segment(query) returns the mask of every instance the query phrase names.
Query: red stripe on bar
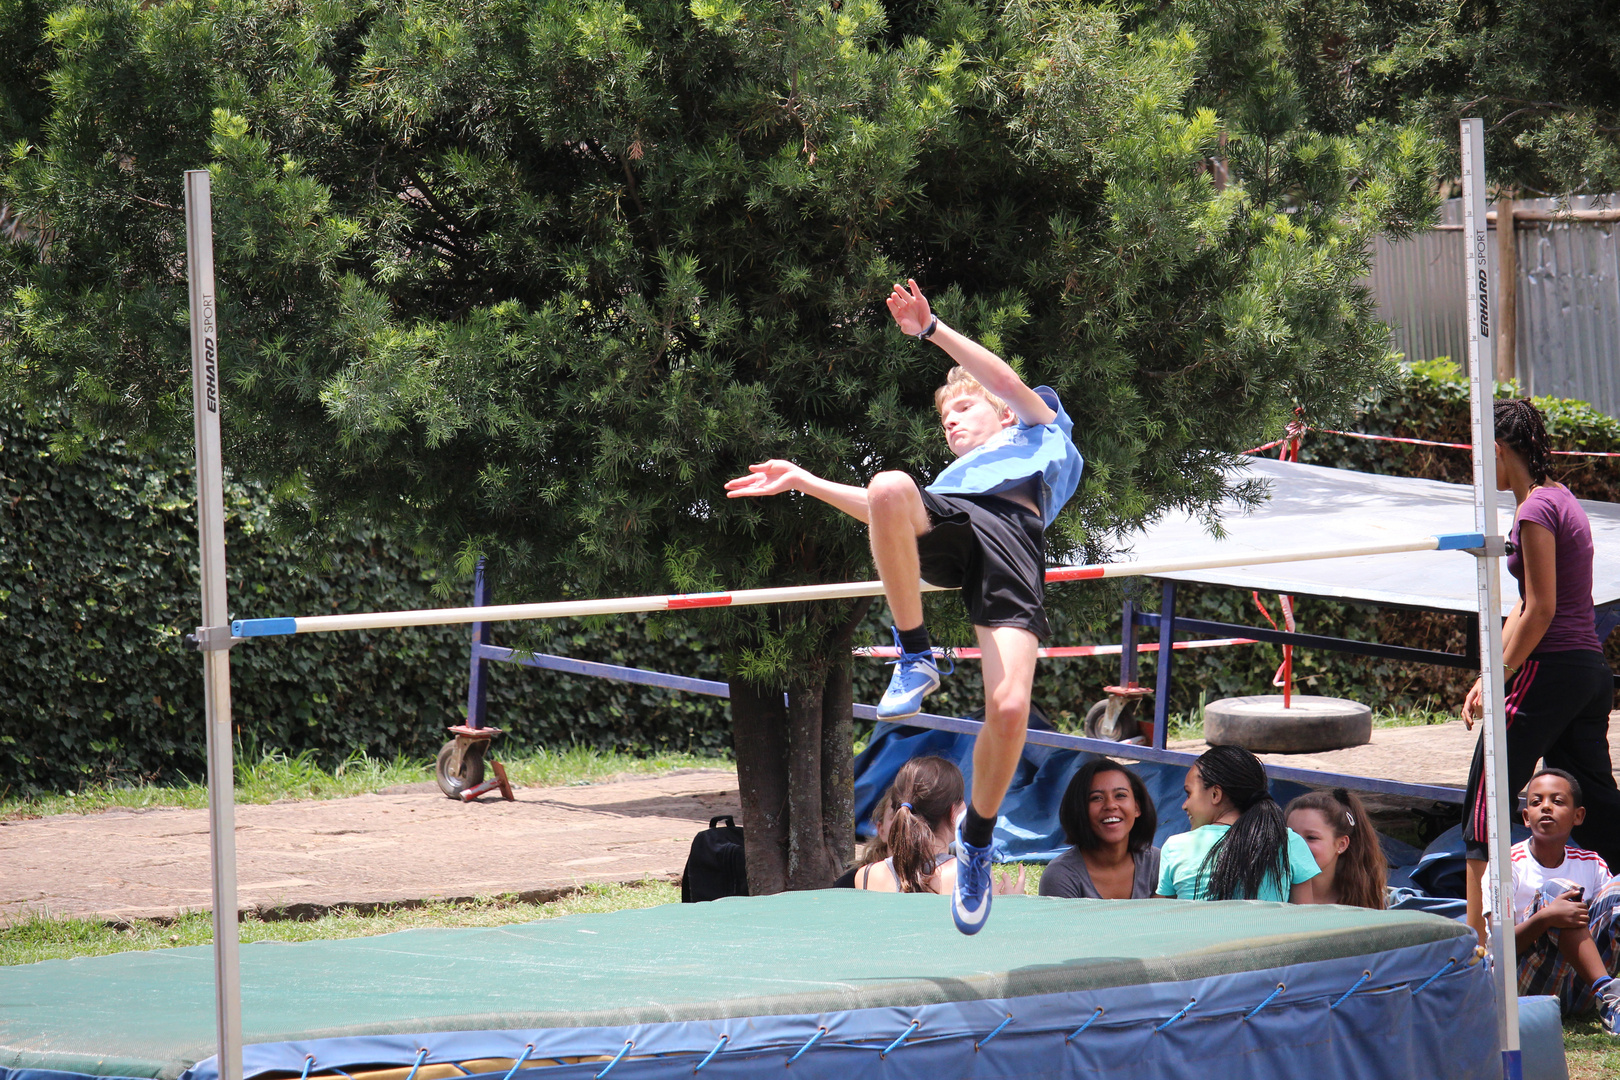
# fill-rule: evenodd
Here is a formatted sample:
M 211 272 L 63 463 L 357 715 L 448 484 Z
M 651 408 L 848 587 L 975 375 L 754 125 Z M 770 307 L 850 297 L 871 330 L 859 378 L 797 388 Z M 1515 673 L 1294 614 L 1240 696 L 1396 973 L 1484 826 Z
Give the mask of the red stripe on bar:
M 729 606 L 732 601 L 732 594 L 728 592 L 674 595 L 668 598 L 667 610 L 673 610 L 725 606 Z
M 1077 567 L 1048 570 L 1046 576 L 1046 582 L 1057 582 L 1096 579 L 1104 578 L 1106 568 L 1101 566 L 1092 566 L 1088 567 Z

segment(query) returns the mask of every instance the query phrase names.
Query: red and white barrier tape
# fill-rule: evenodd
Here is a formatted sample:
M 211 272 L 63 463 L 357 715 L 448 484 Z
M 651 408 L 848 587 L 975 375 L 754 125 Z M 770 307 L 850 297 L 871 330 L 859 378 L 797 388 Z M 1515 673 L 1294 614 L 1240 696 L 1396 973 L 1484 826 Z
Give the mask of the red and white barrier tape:
M 1309 428 L 1310 431 L 1372 441 L 1379 441 L 1464 450 L 1471 450 L 1471 445 L 1413 438 L 1350 432 L 1331 429 Z M 1620 452 L 1610 452 L 1571 450 L 1552 450 L 1552 455 L 1594 457 L 1620 457 Z M 1296 437 L 1292 433 L 1272 442 L 1241 452 L 1245 455 L 1258 453 L 1275 448 Z
M 1088 645 L 1079 646 L 1044 648 L 1037 651 L 1040 658 L 1068 658 L 1119 655 L 1123 650 L 1123 645 Z M 1254 639 L 1226 638 L 1177 642 L 1172 646 L 1175 650 L 1211 648 L 1255 643 Z M 852 652 L 854 656 L 893 659 L 899 654 L 894 646 L 868 646 L 854 648 Z M 936 649 L 936 654 L 947 655 L 960 660 L 981 659 L 981 650 L 977 648 Z M 1139 643 L 1137 652 L 1159 652 L 1159 643 Z

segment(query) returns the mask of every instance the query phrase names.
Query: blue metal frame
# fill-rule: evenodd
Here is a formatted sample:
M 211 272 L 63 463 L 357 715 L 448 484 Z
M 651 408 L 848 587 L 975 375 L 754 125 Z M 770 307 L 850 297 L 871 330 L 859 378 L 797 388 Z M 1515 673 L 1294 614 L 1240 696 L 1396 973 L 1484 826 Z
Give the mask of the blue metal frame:
M 1229 637 L 1245 637 L 1261 641 L 1451 667 L 1478 668 L 1477 635 L 1470 636 L 1470 651 L 1460 654 L 1294 632 L 1178 616 L 1175 610 L 1176 580 L 1162 579 L 1160 613 L 1143 612 L 1130 599 L 1124 603 L 1121 670 L 1123 682 L 1128 670 L 1133 678 L 1136 670 L 1136 627 L 1159 630 L 1160 649 L 1157 656 L 1153 746 L 1162 749 L 1167 741 L 1170 688 L 1175 659 L 1170 643 L 1178 636 L 1190 633 Z M 1368 784 L 1372 778 L 1350 777 L 1358 784 Z M 1445 801 L 1461 802 L 1461 791 Z M 1268 773 L 1283 775 L 1277 768 L 1267 765 Z M 1386 790 L 1362 786 L 1361 790 Z
M 526 653 L 485 645 L 473 646 L 480 660 L 512 662 L 539 669 L 615 680 L 729 699 L 729 684 L 642 669 L 585 661 L 543 653 Z M 1346 786 L 1362 790 L 1461 804 L 1463 789 L 1386 780 L 1267 764 L 1269 776 L 1320 786 Z M 1025 736 L 1028 743 L 1123 758 L 1189 766 L 1198 754 L 1032 729 Z M 904 725 L 976 735 L 983 726 L 982 721 L 923 713 L 906 719 Z M 853 713 L 858 720 L 877 721 L 875 706 L 856 704 Z
M 486 662 L 489 658 L 480 654 L 480 649 L 486 647 L 487 623 L 475 622 L 471 626 L 470 677 L 467 716 L 467 727 L 476 729 L 483 728 L 487 710 Z M 484 559 L 479 559 L 475 571 L 473 605 L 477 607 L 487 606 L 489 598 Z M 509 657 L 498 657 L 495 659 L 509 659 Z
M 534 668 L 619 681 L 729 699 L 728 683 L 541 653 L 523 652 L 486 643 L 486 623 L 474 623 L 471 653 L 472 687 L 469 693 L 468 727 L 484 726 L 486 663 L 509 662 Z M 1156 747 L 1082 737 L 1054 731 L 1030 730 L 1025 738 L 1029 744 L 1188 767 L 1199 755 L 1164 749 L 1162 734 L 1166 715 L 1161 708 L 1155 720 Z M 1344 786 L 1366 791 L 1460 804 L 1464 795 L 1463 789 L 1316 771 L 1267 763 L 1268 776 L 1318 786 Z M 1161 644 L 1167 640 L 1166 626 L 1186 626 L 1182 620 L 1161 620 L 1159 616 L 1138 614 L 1126 623 L 1127 650 L 1122 654 L 1122 678 L 1134 673 L 1134 627 L 1152 625 L 1161 629 Z M 984 724 L 970 719 L 923 713 L 903 721 L 908 726 L 976 735 Z M 475 578 L 474 605 L 482 607 L 488 602 L 481 564 Z M 856 704 L 853 709 L 856 719 L 877 721 L 875 706 Z M 1169 664 L 1161 664 L 1159 700 L 1167 698 Z M 1162 596 L 1173 611 L 1174 582 L 1165 581 Z M 1173 655 L 1167 647 L 1161 649 L 1160 657 Z

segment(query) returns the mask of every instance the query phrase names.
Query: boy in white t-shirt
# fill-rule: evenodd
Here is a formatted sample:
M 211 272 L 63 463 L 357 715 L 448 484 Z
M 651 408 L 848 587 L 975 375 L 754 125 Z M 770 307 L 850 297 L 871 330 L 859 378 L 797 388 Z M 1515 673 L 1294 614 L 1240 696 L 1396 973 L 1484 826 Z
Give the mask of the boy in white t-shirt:
M 1616 968 L 1615 915 L 1620 889 L 1609 889 L 1612 879 L 1605 861 L 1594 852 L 1568 844 L 1570 833 L 1585 817 L 1580 786 L 1573 776 L 1560 769 L 1542 768 L 1527 785 L 1523 819 L 1532 837 L 1511 847 L 1513 889 L 1512 906 L 1520 994 L 1555 994 L 1566 1014 L 1576 1012 L 1591 996 L 1611 1034 L 1620 1034 L 1620 983 L 1611 974 Z

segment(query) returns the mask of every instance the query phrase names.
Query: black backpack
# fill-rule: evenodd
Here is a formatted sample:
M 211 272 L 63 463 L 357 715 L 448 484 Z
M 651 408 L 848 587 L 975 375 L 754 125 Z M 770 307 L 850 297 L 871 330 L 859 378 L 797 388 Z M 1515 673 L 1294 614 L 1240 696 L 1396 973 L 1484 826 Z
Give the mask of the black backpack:
M 711 818 L 709 828 L 695 836 L 681 882 L 681 899 L 683 903 L 708 901 L 729 896 L 747 896 L 748 892 L 742 831 L 730 814 Z

